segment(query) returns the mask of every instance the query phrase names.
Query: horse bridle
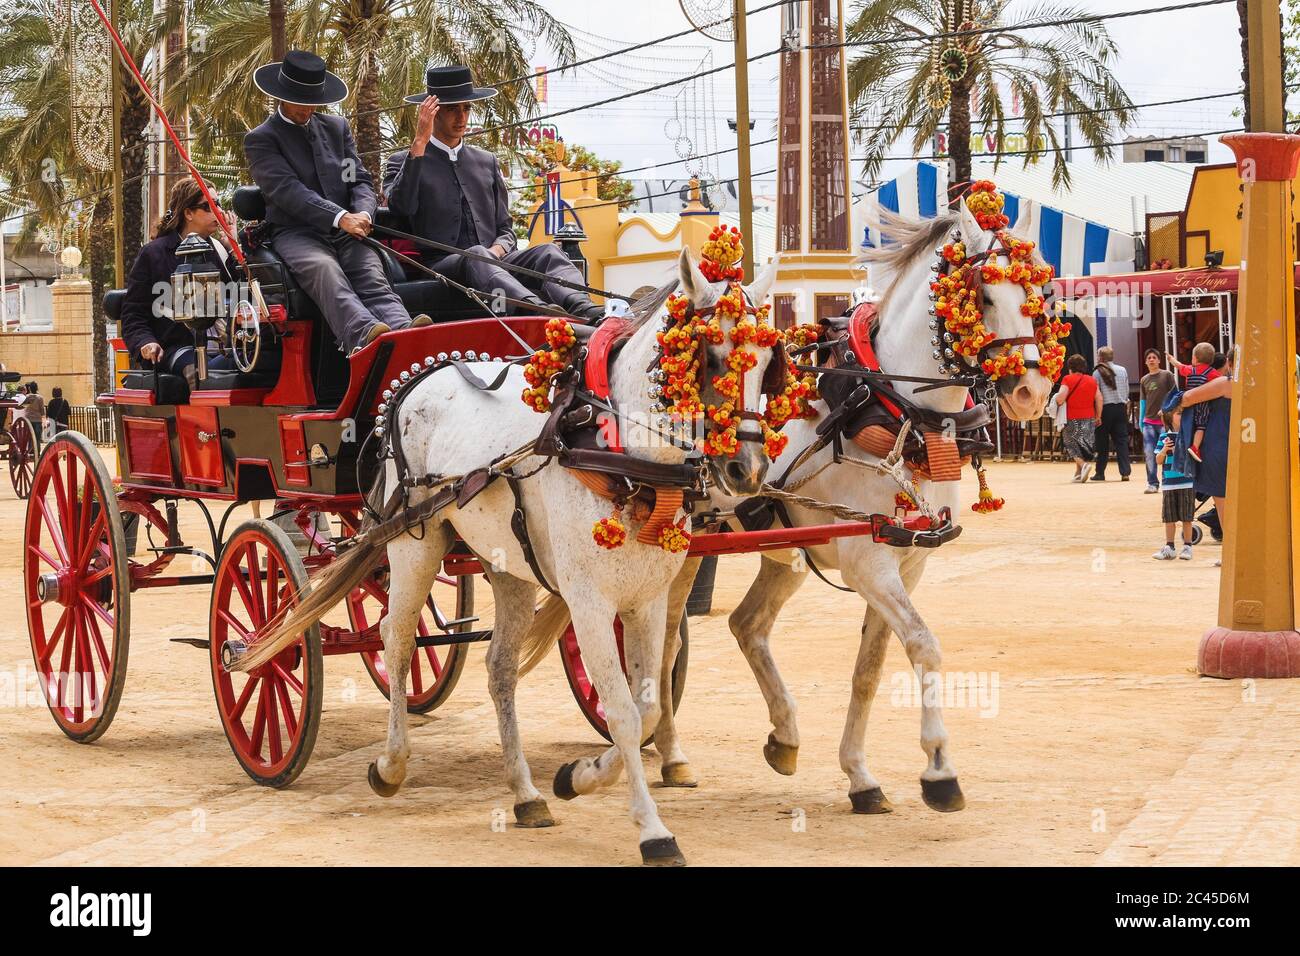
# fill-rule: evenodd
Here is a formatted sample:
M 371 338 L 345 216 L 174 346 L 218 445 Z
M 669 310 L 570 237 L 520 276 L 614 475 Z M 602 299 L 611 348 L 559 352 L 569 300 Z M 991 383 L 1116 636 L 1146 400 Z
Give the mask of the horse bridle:
M 1039 343 L 1036 335 L 1001 338 L 997 338 L 983 346 L 974 358 L 974 368 L 970 368 L 967 357 L 952 349 L 953 335 L 945 331 L 941 325 L 936 327 L 936 336 L 932 342 L 935 346 L 935 358 L 945 362 L 945 369 L 954 362 L 959 362 L 967 368 L 966 372 L 952 371 L 948 373 L 952 378 L 964 374 L 973 375 L 980 379 L 986 393 L 997 386 L 983 370 L 983 363 L 989 354 L 1003 347 L 1010 349 L 1016 346 L 1033 345 L 1037 347 Z M 983 303 L 982 287 L 984 283 L 982 269 L 987 260 L 999 254 L 1005 254 L 1011 262 L 1011 250 L 1004 233 L 999 232 L 988 249 L 983 252 L 965 257 L 959 267 L 969 267 L 968 287 L 979 302 Z M 1039 368 L 1039 358 L 1025 358 L 1022 349 L 1021 353 L 1024 369 Z M 936 275 L 948 274 L 948 270 L 936 269 Z

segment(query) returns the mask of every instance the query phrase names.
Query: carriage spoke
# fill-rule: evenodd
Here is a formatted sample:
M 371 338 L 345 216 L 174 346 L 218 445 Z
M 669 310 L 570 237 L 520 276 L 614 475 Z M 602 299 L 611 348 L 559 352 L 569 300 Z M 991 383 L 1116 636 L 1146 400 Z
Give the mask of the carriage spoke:
M 89 626 L 90 620 L 87 615 L 82 621 L 82 640 L 84 672 L 84 680 L 78 679 L 84 693 L 87 683 L 89 686 L 89 704 L 92 716 L 98 713 L 98 685 L 94 663 L 90 649 L 90 631 Z M 104 671 L 105 679 L 108 671 Z
M 260 677 L 250 675 L 244 687 L 230 712 L 231 722 L 242 724 L 242 718 L 254 691 L 260 682 Z
M 265 607 L 268 622 L 276 617 L 280 604 L 280 589 L 279 585 L 282 569 L 278 561 L 268 549 L 265 588 L 266 586 Z M 287 573 L 283 573 L 286 580 L 286 589 L 289 585 Z
M 255 544 L 251 542 L 245 546 L 245 552 L 248 568 L 248 590 L 252 596 L 253 606 L 249 609 L 253 615 L 253 623 L 259 627 L 267 621 L 267 615 L 263 601 L 258 552 Z
M 60 570 L 62 566 L 57 563 L 43 548 L 36 544 L 29 544 L 29 550 L 55 570 Z
M 304 686 L 300 680 L 291 673 L 287 671 L 277 662 L 272 662 L 272 668 L 275 674 L 287 685 L 295 690 L 299 697 L 305 696 Z
M 239 561 L 235 560 L 235 567 L 231 570 L 229 578 L 235 588 L 239 593 L 240 598 L 248 614 L 253 631 L 257 629 L 258 621 L 254 604 L 248 585 L 240 570 Z
M 81 484 L 81 500 L 80 515 L 77 521 L 75 539 L 78 545 L 84 545 L 90 524 L 91 506 L 95 496 L 95 491 L 93 481 L 93 475 L 90 469 L 85 469 L 84 479 Z M 101 506 L 99 510 L 99 520 L 106 512 L 106 508 Z
M 420 662 L 420 656 L 417 651 L 412 656 L 409 672 L 411 684 L 411 694 L 418 696 L 423 692 L 423 679 L 422 668 Z
M 87 587 L 99 581 L 113 573 L 113 568 L 111 564 L 110 565 L 100 569 L 82 579 L 83 581 L 83 586 Z M 111 561 L 111 554 L 109 558 Z
M 435 681 L 440 680 L 442 676 L 443 670 L 442 662 L 435 647 L 426 647 L 424 650 L 434 674 Z
M 276 683 L 273 678 L 267 678 L 270 689 L 267 695 L 269 762 L 273 764 L 278 763 L 282 758 L 283 754 L 280 730 L 281 726 L 277 701 L 278 697 Z
M 105 609 L 83 592 L 80 596 L 81 602 L 98 616 L 111 628 L 115 628 L 115 621 L 113 616 Z
M 250 631 L 245 628 L 243 624 L 228 611 L 224 608 L 218 608 L 218 616 L 237 632 L 240 639 L 247 641 L 253 636 Z
M 110 669 L 110 664 L 108 652 L 98 622 L 94 616 L 88 616 L 88 620 L 91 626 L 90 631 L 90 637 L 93 638 L 95 650 L 101 664 L 103 673 L 107 679 Z
M 101 541 L 105 525 L 105 511 L 101 509 L 82 544 L 75 567 L 80 568 L 88 567 L 94 549 Z
M 84 617 L 80 614 L 74 614 L 74 637 L 73 672 L 68 678 L 73 681 L 73 721 L 80 724 L 84 719 L 84 704 L 83 700 L 85 684 L 82 679 L 83 665 Z
M 52 654 L 60 639 L 64 634 L 69 618 L 69 608 L 65 607 L 60 615 L 59 619 L 48 641 L 38 657 L 38 666 L 43 668 L 47 665 Z
M 75 610 L 69 608 L 69 615 L 68 626 L 65 632 L 58 676 L 58 701 L 61 708 L 66 709 L 67 703 L 65 697 L 67 681 L 67 677 L 71 663 L 73 646 L 75 642 L 75 629 L 77 618 Z
M 292 742 L 297 735 L 297 721 L 293 707 L 286 688 L 282 681 L 277 681 L 275 687 L 280 706 L 280 710 L 287 733 L 288 739 Z
M 265 730 L 267 718 L 267 697 L 268 687 L 266 681 L 261 681 L 254 718 L 252 734 L 250 738 L 250 751 L 253 756 L 260 758 L 262 750 L 263 737 Z
M 68 551 L 65 545 L 61 527 L 50 515 L 48 501 L 43 495 L 39 501 L 39 509 L 51 539 L 60 558 L 63 563 L 62 567 L 67 567 L 70 563 Z

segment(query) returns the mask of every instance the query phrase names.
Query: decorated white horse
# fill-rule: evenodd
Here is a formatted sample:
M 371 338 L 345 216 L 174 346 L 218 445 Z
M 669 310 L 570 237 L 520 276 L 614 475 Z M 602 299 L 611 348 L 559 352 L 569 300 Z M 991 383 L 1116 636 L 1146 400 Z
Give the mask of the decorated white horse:
M 991 184 L 980 183 L 956 214 L 916 223 L 889 216 L 883 228 L 894 242 L 872 257 L 892 270 L 894 279 L 878 309 L 860 308 L 843 335 L 821 343 L 822 354 L 843 372 L 823 372 L 816 416 L 793 419 L 782 430 L 789 443 L 773 464 L 775 483 L 808 499 L 842 504 L 862 515 L 905 518 L 902 528 L 882 526 L 882 535 L 841 537 L 802 552 L 764 552 L 760 573 L 728 621 L 762 689 L 774 727 L 763 749 L 768 763 L 781 774 L 794 774 L 799 744 L 795 701 L 782 681 L 768 644 L 778 615 L 806 578 L 809 567 L 838 570 L 846 584 L 867 602 L 840 753 L 854 812 L 881 813 L 892 809 L 865 758 L 866 721 L 879 681 L 889 632 L 899 636 L 923 689 L 940 677 L 941 646 L 910 600 L 934 544 L 956 534 L 949 516 L 959 513 L 958 482 L 962 460 L 987 446 L 977 437 L 988 417 L 983 405 L 970 401 L 970 388 L 995 388 L 1004 413 L 1025 421 L 1040 416 L 1065 352 L 1056 339 L 1068 329 L 1046 313 L 1040 289 L 1052 275 L 1027 238 L 1028 212 L 1010 232 Z M 922 693 L 921 746 L 928 760 L 921 776 L 922 799 L 935 810 L 954 811 L 965 806 L 936 693 Z M 827 512 L 780 498 L 776 507 L 749 509 L 740 499 L 716 491 L 711 497 L 725 516 L 740 506 L 750 529 L 782 523 L 796 527 L 831 523 Z M 663 708 L 654 739 L 661 758 L 684 762 L 671 708 Z M 692 559 L 673 586 L 668 615 L 674 633 L 699 562 Z M 996 510 L 1002 503 L 988 491 L 982 471 L 976 511 Z M 666 658 L 660 685 L 667 687 L 672 656 Z M 848 375 L 875 369 L 880 375 Z
M 703 273 L 684 249 L 679 264 L 681 294 L 668 297 L 662 321 L 652 321 L 666 300 L 667 287 L 631 322 L 605 321 L 584 344 L 562 320 L 547 324 L 547 344 L 524 369 L 470 363 L 455 368 L 437 365 L 386 395 L 379 431 L 393 446 L 384 486 L 392 490 L 383 518 L 322 573 L 295 612 L 236 664 L 245 670 L 267 660 L 342 598 L 386 556 L 391 571 L 389 611 L 381 626 L 391 705 L 387 745 L 369 771 L 369 783 L 379 795 L 393 796 L 406 776 L 409 753 L 405 689 L 419 616 L 444 557 L 458 536 L 479 557 L 494 590 L 495 622 L 487 662 L 516 820 L 524 828 L 553 825 L 547 804 L 533 784 L 519 735 L 514 699 L 520 643 L 534 619 L 536 588 L 547 586 L 569 603 L 585 667 L 604 703 L 614 747 L 595 760 L 581 760 L 562 768 L 554 787 L 561 797 L 613 782 L 626 764 L 643 862 L 657 864 L 685 862 L 672 834 L 660 820 L 639 760 L 643 729 L 658 724 L 661 708 L 653 690 L 661 668 L 669 587 L 682 568 L 689 539 L 682 496 L 703 495 L 703 465 L 690 435 L 679 435 L 674 411 L 693 424 L 710 409 L 706 449 L 713 481 L 738 495 L 760 488 L 768 463 L 765 438 L 775 433 L 759 413 L 779 335 L 763 322 L 770 272 L 748 287 L 728 280 L 740 243 L 734 235 L 715 235 L 706 247 Z M 627 677 L 622 672 L 612 624 L 617 614 L 622 620 Z M 499 392 L 480 379 L 505 375 Z

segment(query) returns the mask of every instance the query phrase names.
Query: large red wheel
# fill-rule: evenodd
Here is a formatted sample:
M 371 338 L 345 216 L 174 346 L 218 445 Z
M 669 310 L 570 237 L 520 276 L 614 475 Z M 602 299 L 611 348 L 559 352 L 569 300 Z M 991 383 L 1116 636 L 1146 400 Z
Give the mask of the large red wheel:
M 607 740 L 611 739 L 605 715 L 603 704 L 583 665 L 581 654 L 573 627 L 570 623 L 560 641 L 561 658 L 570 687 L 582 713 L 592 727 Z M 675 714 L 679 706 L 684 690 L 688 653 L 688 630 L 687 617 L 683 615 L 679 629 L 680 647 L 672 670 L 672 706 Z M 616 617 L 614 627 L 620 662 L 626 675 L 622 622 Z M 653 739 L 653 728 L 650 728 L 641 746 L 645 746 Z
M 225 664 L 244 647 L 254 646 L 307 590 L 307 573 L 296 549 L 282 529 L 264 520 L 250 520 L 239 526 L 223 548 L 215 576 L 210 615 L 210 664 L 219 714 L 230 746 L 242 767 L 256 783 L 279 788 L 288 785 L 301 773 L 311 754 L 319 727 L 323 689 L 323 661 L 319 626 L 313 626 L 294 643 L 265 664 L 247 673 L 228 670 Z
M 442 705 L 458 682 L 468 656 L 466 645 L 456 644 L 445 646 L 415 647 L 408 676 L 407 711 L 411 713 L 427 713 Z M 418 636 L 443 633 L 442 627 L 447 621 L 472 617 L 474 605 L 474 584 L 472 575 L 451 578 L 439 576 L 435 584 L 435 593 L 455 589 L 455 612 L 449 617 L 442 612 L 432 595 L 426 600 L 426 610 L 421 614 L 417 631 Z M 348 612 L 352 629 L 360 631 L 386 616 L 388 604 L 388 575 L 385 571 L 364 582 L 348 596 Z M 373 681 L 387 699 L 389 695 L 389 683 L 382 652 L 362 652 L 363 662 Z M 470 624 L 455 626 L 453 633 L 467 631 Z
M 39 453 L 39 440 L 34 429 L 25 418 L 15 416 L 10 432 L 11 438 L 8 449 L 8 462 L 11 481 L 19 499 L 27 499 L 32 489 L 35 463 Z
M 109 474 L 92 443 L 78 432 L 62 431 L 45 449 L 32 474 L 25 524 L 23 566 L 29 636 L 42 690 L 56 723 L 67 736 L 79 742 L 91 742 L 107 731 L 120 701 L 127 666 L 129 631 L 129 570 L 121 519 Z

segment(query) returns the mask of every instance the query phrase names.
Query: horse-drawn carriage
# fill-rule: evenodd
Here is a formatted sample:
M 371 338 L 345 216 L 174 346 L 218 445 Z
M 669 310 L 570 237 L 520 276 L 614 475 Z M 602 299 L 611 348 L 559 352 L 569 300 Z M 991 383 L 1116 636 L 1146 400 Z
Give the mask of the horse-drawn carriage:
M 181 639 L 206 650 L 222 726 L 241 767 L 257 782 L 281 787 L 298 776 L 310 755 L 320 718 L 323 657 L 357 652 L 380 690 L 388 691 L 378 624 L 386 610 L 388 567 L 380 567 L 355 589 L 346 602 L 347 624 L 315 626 L 266 664 L 245 675 L 231 665 L 301 593 L 311 574 L 332 562 L 361 524 L 367 493 L 381 465 L 372 440 L 376 420 L 393 389 L 448 358 L 497 363 L 520 359 L 544 343 L 547 316 L 494 317 L 434 280 L 409 280 L 395 257 L 385 256 L 393 286 L 411 311 L 428 311 L 439 320 L 430 326 L 387 333 L 349 357 L 342 356 L 317 308 L 268 246 L 250 244 L 242 233 L 248 279 L 257 279 L 267 308 L 261 317 L 245 303 L 216 305 L 205 284 L 219 280 L 214 273 L 178 268 L 176 320 L 189 323 L 201 340 L 218 317 L 229 319 L 225 348 L 235 358 L 235 369 L 200 369 L 197 385 L 153 369 L 132 369 L 102 402 L 112 408 L 118 466 L 115 480 L 88 438 L 64 430 L 46 446 L 35 465 L 25 528 L 24 572 L 31 643 L 47 702 L 60 729 L 75 741 L 92 742 L 109 728 L 121 698 L 128 656 L 131 602 L 135 593 L 153 588 L 211 584 L 207 638 Z M 448 555 L 420 623 L 406 704 L 411 712 L 428 712 L 447 699 L 465 664 L 465 645 L 491 638 L 490 628 L 476 628 L 474 577 L 483 570 L 477 557 L 460 547 Z M 830 527 L 696 535 L 693 554 L 790 547 L 872 529 L 843 523 Z M 572 690 L 589 722 L 606 736 L 603 711 L 571 634 L 559 643 Z M 237 506 L 272 500 L 278 517 L 290 516 L 300 533 L 290 537 L 283 524 L 256 519 L 228 527 Z M 181 502 L 199 509 L 207 541 L 185 542 L 178 516 Z M 234 209 L 245 221 L 261 219 L 261 194 L 246 186 L 236 192 Z M 673 697 L 680 700 L 686 654 L 685 618 Z M 124 292 L 107 293 L 105 309 L 116 320 Z
M 30 492 L 34 465 L 40 450 L 40 437 L 38 432 L 25 417 L 16 412 L 22 405 L 14 394 L 7 393 L 0 396 L 0 451 L 7 461 L 11 483 L 18 498 L 26 499 Z M 0 372 L 0 384 L 7 386 L 23 381 L 21 372 Z

